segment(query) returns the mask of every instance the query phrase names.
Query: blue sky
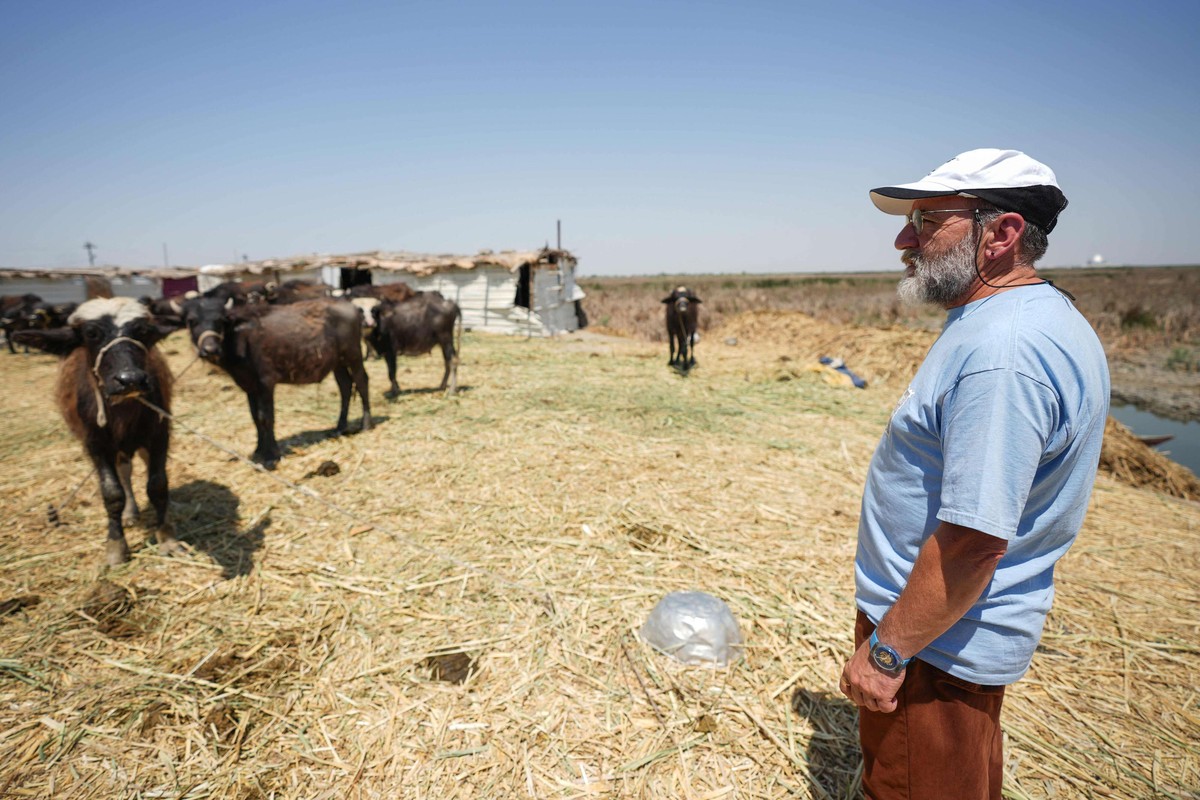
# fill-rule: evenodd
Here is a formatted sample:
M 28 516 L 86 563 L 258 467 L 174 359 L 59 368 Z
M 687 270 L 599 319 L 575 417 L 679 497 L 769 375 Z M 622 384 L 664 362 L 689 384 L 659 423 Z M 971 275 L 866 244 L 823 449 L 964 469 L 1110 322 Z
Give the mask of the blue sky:
M 915 180 L 960 151 L 983 146 L 1021 149 L 1052 166 L 1071 203 L 1052 237 L 1046 265 L 1080 264 L 1097 252 L 1116 264 L 1200 263 L 1200 46 L 1200 2 L 641 3 L 226 3 L 19 3 L 2 0 L 0 35 L 0 266 L 86 265 L 85 240 L 96 243 L 98 264 L 161 265 L 165 242 L 172 264 L 190 265 L 303 254 L 381 249 L 465 253 L 484 249 L 532 249 L 554 240 L 557 219 L 584 275 L 900 269 L 892 243 L 899 225 L 872 207 L 866 193 L 874 186 Z

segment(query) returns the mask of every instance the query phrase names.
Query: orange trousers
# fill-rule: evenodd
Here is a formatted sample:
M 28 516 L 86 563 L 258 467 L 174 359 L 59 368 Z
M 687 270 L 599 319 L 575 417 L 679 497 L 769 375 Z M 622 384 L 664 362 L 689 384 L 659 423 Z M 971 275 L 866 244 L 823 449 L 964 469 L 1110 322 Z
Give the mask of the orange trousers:
M 859 708 L 860 741 L 864 758 L 864 792 L 872 800 L 1001 800 L 1003 765 L 1002 734 L 999 720 L 1005 687 L 979 685 L 952 676 L 915 658 L 909 664 L 898 697 L 898 708 L 888 715 Z M 875 625 L 860 611 L 856 619 L 855 638 L 856 648 L 871 635 Z

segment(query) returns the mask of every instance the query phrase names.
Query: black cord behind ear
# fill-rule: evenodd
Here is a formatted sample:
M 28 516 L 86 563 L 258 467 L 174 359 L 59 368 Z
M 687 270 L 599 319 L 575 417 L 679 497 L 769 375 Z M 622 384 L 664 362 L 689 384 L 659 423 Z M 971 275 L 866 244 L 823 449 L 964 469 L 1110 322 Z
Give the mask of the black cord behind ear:
M 1073 302 L 1076 298 L 1071 293 L 1064 289 L 1055 286 L 1053 282 L 1047 279 L 1041 279 L 1024 283 L 1005 285 L 992 284 L 983 276 L 979 266 L 979 250 L 982 243 L 982 232 L 983 226 L 979 219 L 980 209 L 976 209 L 973 214 L 973 219 L 976 230 L 976 250 L 973 261 L 975 271 L 980 281 L 988 287 L 1002 289 L 1044 284 L 1048 285 Z

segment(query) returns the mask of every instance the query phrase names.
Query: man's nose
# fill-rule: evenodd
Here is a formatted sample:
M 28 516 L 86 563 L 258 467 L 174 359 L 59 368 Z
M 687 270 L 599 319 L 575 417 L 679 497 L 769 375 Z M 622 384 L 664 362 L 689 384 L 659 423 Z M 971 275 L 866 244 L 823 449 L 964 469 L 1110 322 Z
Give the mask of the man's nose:
M 896 238 L 894 243 L 895 249 L 902 250 L 913 249 L 919 247 L 919 238 L 912 223 L 909 220 L 904 226 Z

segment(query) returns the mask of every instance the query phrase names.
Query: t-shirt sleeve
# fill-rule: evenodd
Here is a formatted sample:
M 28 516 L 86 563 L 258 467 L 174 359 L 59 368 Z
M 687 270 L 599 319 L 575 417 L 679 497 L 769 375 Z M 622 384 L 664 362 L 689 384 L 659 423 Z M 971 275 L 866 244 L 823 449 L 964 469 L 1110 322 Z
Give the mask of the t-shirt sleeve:
M 944 471 L 938 520 L 971 528 L 1007 540 L 1014 538 L 1037 470 L 1059 421 L 1057 396 L 1048 386 L 1008 369 L 995 369 L 963 376 L 943 398 L 941 409 L 941 431 Z

